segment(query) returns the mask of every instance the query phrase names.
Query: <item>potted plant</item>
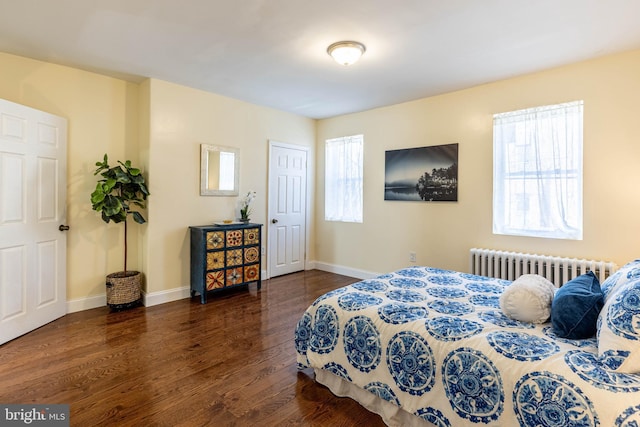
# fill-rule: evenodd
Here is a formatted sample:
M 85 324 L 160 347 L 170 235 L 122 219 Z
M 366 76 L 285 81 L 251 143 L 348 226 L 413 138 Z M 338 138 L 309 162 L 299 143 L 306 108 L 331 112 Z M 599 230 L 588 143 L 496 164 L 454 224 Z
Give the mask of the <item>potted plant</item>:
M 141 272 L 127 270 L 127 219 L 130 214 L 134 221 L 140 224 L 147 222 L 141 213 L 131 209 L 135 206 L 144 209 L 146 197 L 150 194 L 140 169 L 132 167 L 130 159 L 124 162 L 118 161 L 118 165 L 111 167 L 108 162 L 108 157 L 106 153 L 102 162 L 96 162 L 97 168 L 93 174 L 102 176 L 91 195 L 92 209 L 101 213 L 102 220 L 106 222 L 124 223 L 124 271 L 109 274 L 106 279 L 107 297 L 107 305 L 115 310 L 133 307 L 139 305 L 141 301 Z
M 245 197 L 240 201 L 240 221 L 246 223 L 250 222 L 251 206 L 250 208 L 251 203 L 256 197 L 256 191 L 249 191 Z

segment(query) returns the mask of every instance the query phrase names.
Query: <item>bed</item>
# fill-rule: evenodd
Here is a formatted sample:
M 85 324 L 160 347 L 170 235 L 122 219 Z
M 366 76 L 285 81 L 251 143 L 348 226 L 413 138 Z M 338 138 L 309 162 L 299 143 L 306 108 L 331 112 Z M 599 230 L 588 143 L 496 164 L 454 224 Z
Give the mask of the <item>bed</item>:
M 381 415 L 387 426 L 450 426 L 492 425 L 499 426 L 640 426 L 640 260 L 626 265 L 601 284 L 605 303 L 599 314 L 597 336 L 578 340 L 558 338 L 550 323 L 535 324 L 519 321 L 504 315 L 498 299 L 512 282 L 429 267 L 410 267 L 331 291 L 318 298 L 302 315 L 294 331 L 298 369 L 314 369 L 316 381 L 325 385 L 336 395 L 351 397 L 368 409 Z

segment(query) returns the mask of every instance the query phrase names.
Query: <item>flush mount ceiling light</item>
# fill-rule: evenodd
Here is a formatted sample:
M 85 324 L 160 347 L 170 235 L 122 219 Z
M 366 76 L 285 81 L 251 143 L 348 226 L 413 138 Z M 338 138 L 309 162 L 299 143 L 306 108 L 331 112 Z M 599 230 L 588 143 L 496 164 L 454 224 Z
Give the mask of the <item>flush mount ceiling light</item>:
M 327 49 L 327 53 L 338 63 L 346 66 L 351 65 L 358 61 L 359 59 L 366 50 L 365 46 L 361 43 L 353 41 L 340 41 L 330 45 Z

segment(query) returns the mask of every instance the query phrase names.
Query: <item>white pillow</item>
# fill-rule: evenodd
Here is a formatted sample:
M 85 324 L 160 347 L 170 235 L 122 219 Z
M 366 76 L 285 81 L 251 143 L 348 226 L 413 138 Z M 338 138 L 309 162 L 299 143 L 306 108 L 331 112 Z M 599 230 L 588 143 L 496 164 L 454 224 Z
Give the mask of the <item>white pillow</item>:
M 551 314 L 551 306 L 554 295 L 557 288 L 548 280 L 541 276 L 533 274 L 527 274 L 521 276 L 508 286 L 504 290 L 499 299 L 500 308 L 506 316 L 516 320 L 532 323 L 545 323 L 549 318 Z

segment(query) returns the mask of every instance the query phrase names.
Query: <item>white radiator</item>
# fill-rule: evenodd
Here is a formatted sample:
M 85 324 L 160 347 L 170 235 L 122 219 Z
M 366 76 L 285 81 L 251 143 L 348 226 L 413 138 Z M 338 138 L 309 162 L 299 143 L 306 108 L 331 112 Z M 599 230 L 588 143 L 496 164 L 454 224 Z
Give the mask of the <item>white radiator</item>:
M 546 278 L 558 287 L 570 280 L 589 271 L 593 271 L 601 282 L 617 270 L 617 265 L 611 262 L 579 259 L 534 254 L 530 254 L 486 249 L 472 248 L 470 252 L 470 270 L 472 274 L 509 280 L 514 280 L 524 274 L 537 274 Z

